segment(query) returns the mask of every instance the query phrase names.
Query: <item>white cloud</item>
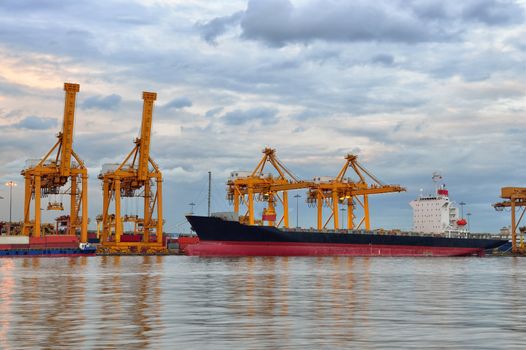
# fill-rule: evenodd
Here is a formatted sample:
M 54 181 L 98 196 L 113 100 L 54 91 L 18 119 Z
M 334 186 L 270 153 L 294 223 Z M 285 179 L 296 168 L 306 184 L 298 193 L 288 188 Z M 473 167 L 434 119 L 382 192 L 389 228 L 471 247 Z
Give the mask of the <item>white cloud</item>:
M 34 116 L 28 116 L 23 119 L 17 123 L 13 125 L 16 128 L 28 129 L 33 130 L 44 130 L 49 129 L 57 125 L 57 120 L 53 118 L 40 117 Z
M 63 110 L 62 84 L 66 81 L 81 83 L 76 116 L 75 149 L 94 175 L 102 163 L 120 161 L 132 147 L 140 126 L 141 91 L 157 91 L 151 155 L 160 164 L 166 179 L 165 211 L 170 225 L 179 222 L 203 184 L 210 169 L 219 185 L 231 170 L 254 168 L 265 145 L 277 148 L 279 157 L 300 177 L 335 174 L 343 163 L 343 156 L 349 152 L 358 153 L 363 163 L 385 182 L 405 185 L 412 190 L 430 186 L 429 173 L 441 167 L 455 198 L 481 208 L 498 199 L 500 185 L 520 185 L 523 171 L 516 161 L 525 157 L 523 141 L 526 81 L 524 34 L 524 3 L 508 1 L 385 1 L 371 2 L 277 1 L 200 2 L 160 1 L 122 3 L 118 2 L 69 4 L 60 2 L 3 2 L 0 6 L 0 26 L 7 29 L 0 34 L 0 141 L 1 179 L 18 179 L 24 159 L 40 157 L 54 143 Z M 378 225 L 389 227 L 388 217 L 396 225 L 411 226 L 405 204 L 416 192 L 374 200 Z M 497 230 L 507 218 L 489 215 L 480 216 L 474 229 Z M 101 202 L 98 179 L 91 177 L 90 216 L 98 215 Z M 13 128 L 28 116 L 37 116 L 49 129 Z M 2 214 L 6 204 L 0 201 Z

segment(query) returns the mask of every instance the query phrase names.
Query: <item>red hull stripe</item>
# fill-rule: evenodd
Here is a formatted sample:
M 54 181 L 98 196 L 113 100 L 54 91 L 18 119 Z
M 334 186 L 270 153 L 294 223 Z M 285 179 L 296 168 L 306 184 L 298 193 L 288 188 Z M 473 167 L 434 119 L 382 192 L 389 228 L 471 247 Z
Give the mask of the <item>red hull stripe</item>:
M 194 256 L 451 256 L 482 255 L 484 251 L 479 248 L 438 247 L 420 246 L 382 245 L 363 245 L 319 243 L 277 242 L 250 242 L 228 241 L 202 241 L 196 244 L 190 244 L 182 247 L 187 255 Z

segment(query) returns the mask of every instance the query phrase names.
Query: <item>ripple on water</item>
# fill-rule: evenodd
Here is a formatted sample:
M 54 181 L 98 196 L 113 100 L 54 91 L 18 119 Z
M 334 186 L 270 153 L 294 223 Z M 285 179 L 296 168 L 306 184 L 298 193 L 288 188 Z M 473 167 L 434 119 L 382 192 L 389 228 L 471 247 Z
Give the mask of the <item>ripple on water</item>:
M 191 257 L 108 257 L 0 259 L 0 349 L 57 349 L 64 348 L 91 349 L 154 349 L 193 348 L 197 349 L 266 348 L 397 348 L 412 349 L 435 348 L 526 348 L 524 337 L 526 329 L 526 259 L 516 258 L 271 258 L 207 259 Z

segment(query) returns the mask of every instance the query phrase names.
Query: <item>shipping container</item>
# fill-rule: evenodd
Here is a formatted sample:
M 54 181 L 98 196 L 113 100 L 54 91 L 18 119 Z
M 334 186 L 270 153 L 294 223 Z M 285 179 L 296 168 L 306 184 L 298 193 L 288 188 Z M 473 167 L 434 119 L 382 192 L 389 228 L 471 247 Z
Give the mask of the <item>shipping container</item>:
M 123 234 L 125 235 L 121 235 L 121 237 L 120 241 L 123 242 L 141 242 L 142 240 L 142 235 L 138 234 Z
M 68 235 L 52 235 L 44 237 L 46 238 L 46 243 L 58 243 L 73 242 L 78 243 L 79 241 L 77 237 L 78 236 Z
M 30 237 L 29 239 L 29 243 L 30 245 L 37 244 L 44 244 L 45 246 L 46 241 L 46 237 Z
M 199 243 L 199 239 L 198 236 L 181 236 L 179 237 L 178 238 L 178 242 L 180 245 L 187 244 L 194 244 Z
M 21 236 L 0 236 L 0 244 L 29 244 L 29 237 L 27 236 L 23 236 L 19 235 Z

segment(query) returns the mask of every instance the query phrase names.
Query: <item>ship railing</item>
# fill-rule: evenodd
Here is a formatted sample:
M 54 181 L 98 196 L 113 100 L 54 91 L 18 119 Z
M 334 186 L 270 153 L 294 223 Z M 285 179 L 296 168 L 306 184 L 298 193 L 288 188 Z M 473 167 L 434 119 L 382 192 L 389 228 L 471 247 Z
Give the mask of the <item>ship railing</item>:
M 319 230 L 313 227 L 307 228 L 292 227 L 287 230 L 298 232 L 319 232 L 320 234 L 327 233 L 350 234 L 361 234 L 384 235 L 404 236 L 423 237 L 442 237 L 462 239 L 509 239 L 503 235 L 495 235 L 488 233 L 476 234 L 464 232 L 433 233 L 418 232 L 394 230 L 374 230 L 368 231 L 364 229 L 355 230 L 341 229 L 327 229 Z

